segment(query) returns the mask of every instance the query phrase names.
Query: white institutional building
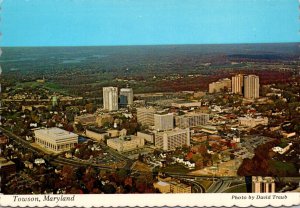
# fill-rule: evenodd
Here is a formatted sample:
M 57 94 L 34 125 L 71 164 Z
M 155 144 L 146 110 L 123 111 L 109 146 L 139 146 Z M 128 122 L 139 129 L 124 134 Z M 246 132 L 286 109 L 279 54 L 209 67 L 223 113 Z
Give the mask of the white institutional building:
M 159 131 L 170 130 L 174 128 L 174 118 L 173 113 L 169 113 L 167 114 L 154 114 L 154 123 L 155 129 Z
M 52 151 L 56 152 L 60 152 L 67 151 L 74 147 L 78 142 L 78 135 L 64 130 L 56 127 L 52 127 L 54 128 L 39 129 L 34 131 L 35 138 L 35 142 L 41 146 Z
M 169 131 L 159 132 L 155 134 L 155 146 L 165 151 L 169 150 L 173 150 L 177 148 L 175 147 L 181 147 L 184 145 L 190 146 L 190 129 L 188 128 L 186 129 L 176 129 Z
M 259 90 L 260 86 L 259 83 L 259 77 L 255 75 L 247 75 L 249 76 L 244 76 L 244 97 L 247 99 L 254 99 L 259 98 Z
M 116 87 L 103 87 L 103 109 L 106 110 L 110 111 L 114 111 L 118 110 L 118 88 Z

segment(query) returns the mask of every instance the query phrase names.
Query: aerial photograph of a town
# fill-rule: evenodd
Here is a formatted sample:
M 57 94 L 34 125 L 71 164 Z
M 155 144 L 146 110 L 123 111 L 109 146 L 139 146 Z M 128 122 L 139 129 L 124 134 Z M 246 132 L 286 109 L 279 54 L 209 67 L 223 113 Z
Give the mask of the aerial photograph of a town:
M 7 0 L 2 3 L 2 32 L 0 66 L 0 98 L 0 159 L 1 193 L 8 195 L 17 194 L 104 194 L 165 193 L 277 193 L 300 192 L 300 62 L 298 1 L 272 1 L 263 0 L 259 2 L 230 0 L 220 5 L 219 0 L 207 1 L 176 1 L 98 0 L 81 0 L 43 1 Z M 277 10 L 285 9 L 272 24 L 273 16 L 255 7 Z M 297 26 L 294 35 L 292 28 L 293 24 Z M 237 2 L 248 4 L 239 7 Z M 176 15 L 172 10 L 182 11 Z M 239 15 L 246 18 L 238 18 L 232 14 Z

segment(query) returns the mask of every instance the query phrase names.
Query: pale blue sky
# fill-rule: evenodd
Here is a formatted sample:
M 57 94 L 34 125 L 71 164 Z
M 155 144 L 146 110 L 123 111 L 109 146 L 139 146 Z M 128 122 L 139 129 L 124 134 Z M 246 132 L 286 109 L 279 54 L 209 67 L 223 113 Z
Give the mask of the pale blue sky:
M 299 35 L 300 23 L 299 19 L 298 0 L 4 0 L 2 4 L 1 17 L 1 31 L 3 36 L 0 45 L 5 46 L 64 46 L 87 45 L 134 45 L 169 44 L 238 43 L 285 42 L 300 42 Z

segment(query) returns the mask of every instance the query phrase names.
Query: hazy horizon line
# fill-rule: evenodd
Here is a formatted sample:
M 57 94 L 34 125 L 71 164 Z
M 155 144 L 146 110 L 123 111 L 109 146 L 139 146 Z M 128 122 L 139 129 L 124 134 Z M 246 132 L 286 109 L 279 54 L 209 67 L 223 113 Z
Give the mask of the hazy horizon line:
M 175 44 L 177 43 L 171 44 L 127 44 L 129 45 L 124 44 L 116 45 L 50 45 L 22 46 L 1 46 L 0 44 L 0 48 L 33 48 L 52 47 L 128 47 L 133 46 L 131 47 L 140 46 L 176 46 L 195 45 L 248 45 L 267 44 L 300 44 L 300 40 L 299 42 L 255 42 L 251 43 L 247 42 L 243 43 L 197 43 Z

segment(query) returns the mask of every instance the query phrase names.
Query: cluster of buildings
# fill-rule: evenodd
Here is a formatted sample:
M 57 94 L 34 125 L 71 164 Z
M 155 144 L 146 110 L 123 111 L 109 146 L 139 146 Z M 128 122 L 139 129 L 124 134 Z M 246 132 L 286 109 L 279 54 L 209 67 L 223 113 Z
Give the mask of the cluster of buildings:
M 226 90 L 231 90 L 232 93 L 237 94 L 243 95 L 246 99 L 255 99 L 259 98 L 259 92 L 260 86 L 259 81 L 259 77 L 255 75 L 245 75 L 240 74 L 233 76 L 231 80 L 227 78 L 219 80 L 220 81 L 214 82 L 209 84 L 209 93 L 221 92 L 221 90 L 228 89 Z
M 252 176 L 252 193 L 274 193 L 275 191 L 275 181 L 273 177 L 268 177 L 256 176 Z
M 145 107 L 141 108 L 137 108 L 137 119 L 138 123 L 148 127 L 148 133 L 142 132 L 138 132 L 138 135 L 142 135 L 149 142 L 153 142 L 156 147 L 166 151 L 173 150 L 177 148 L 185 145 L 190 146 L 190 128 L 196 126 L 202 125 L 207 123 L 209 119 L 209 114 L 201 113 L 188 113 L 184 115 L 175 115 L 175 117 L 173 113 L 166 113 L 162 111 L 159 111 L 153 107 Z
M 133 90 L 130 88 L 122 88 L 120 89 L 120 93 L 118 93 L 118 88 L 116 87 L 103 87 L 103 109 L 109 111 L 117 111 L 119 107 L 124 107 L 129 106 L 133 104 Z

